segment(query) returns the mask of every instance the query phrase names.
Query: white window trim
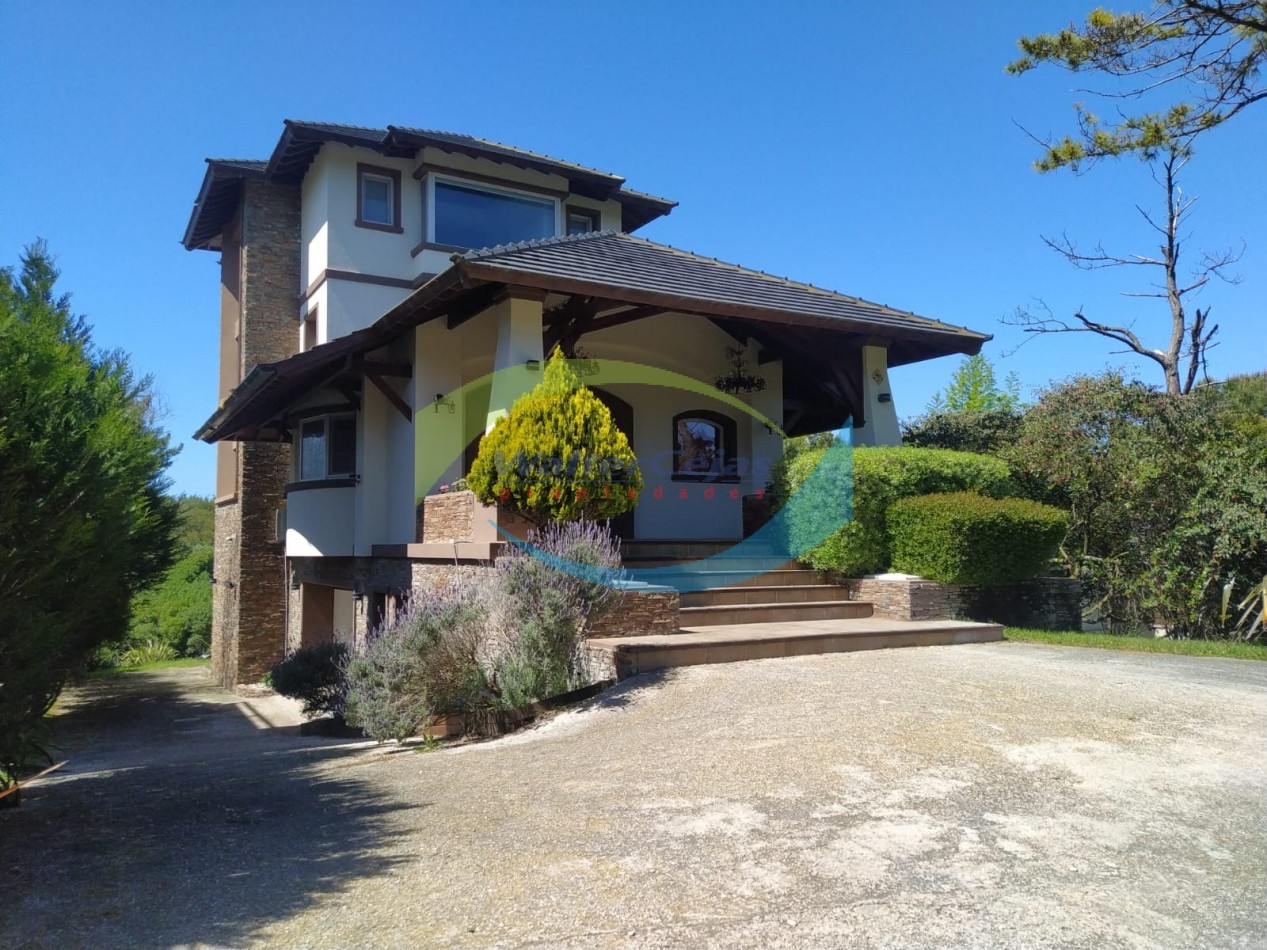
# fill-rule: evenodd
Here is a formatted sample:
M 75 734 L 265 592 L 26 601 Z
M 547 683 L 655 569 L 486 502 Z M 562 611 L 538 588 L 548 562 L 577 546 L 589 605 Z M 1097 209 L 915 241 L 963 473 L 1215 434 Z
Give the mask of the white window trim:
M 458 186 L 469 190 L 482 191 L 487 193 L 525 199 L 542 203 L 550 202 L 554 209 L 554 236 L 561 235 L 563 224 L 563 200 L 531 191 L 518 190 L 511 187 L 500 187 L 472 181 L 455 175 L 428 173 L 425 180 L 424 199 L 425 224 L 425 242 L 437 243 L 435 227 L 435 186 L 437 181 Z

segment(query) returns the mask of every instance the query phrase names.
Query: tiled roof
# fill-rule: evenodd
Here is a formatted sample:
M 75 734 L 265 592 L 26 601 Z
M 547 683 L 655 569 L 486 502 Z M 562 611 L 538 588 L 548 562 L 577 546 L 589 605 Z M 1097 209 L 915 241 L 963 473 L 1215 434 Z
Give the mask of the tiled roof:
M 226 210 L 237 196 L 242 173 L 262 174 L 274 182 L 299 183 L 324 143 L 333 142 L 370 149 L 388 156 L 414 159 L 422 149 L 428 147 L 517 166 L 566 178 L 572 193 L 599 200 L 615 199 L 622 205 L 622 227 L 630 232 L 671 211 L 676 202 L 625 188 L 622 177 L 550 156 L 459 133 L 395 126 L 383 128 L 288 119 L 269 160 L 212 159 L 208 163 L 208 171 L 186 232 L 185 243 L 188 248 L 212 247 L 226 220 Z M 212 193 L 217 200 L 208 205 L 204 199 Z
M 467 252 L 453 258 L 473 272 L 494 268 L 510 281 L 535 282 L 547 287 L 551 281 L 564 280 L 629 291 L 631 299 L 646 297 L 646 302 L 665 302 L 666 308 L 770 318 L 782 313 L 790 318 L 805 317 L 820 325 L 828 321 L 850 322 L 873 331 L 881 327 L 921 335 L 954 335 L 984 341 L 988 336 L 884 305 L 695 254 L 622 233 L 607 231 L 575 236 L 552 238 Z

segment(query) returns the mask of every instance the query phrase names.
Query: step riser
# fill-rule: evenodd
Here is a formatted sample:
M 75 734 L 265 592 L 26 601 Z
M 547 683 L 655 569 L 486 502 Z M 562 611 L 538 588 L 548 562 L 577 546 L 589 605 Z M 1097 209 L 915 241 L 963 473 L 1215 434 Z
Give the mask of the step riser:
M 624 542 L 621 546 L 622 558 L 631 558 L 698 559 L 733 551 L 742 543 L 737 540 L 722 542 Z M 769 556 L 776 555 L 786 558 L 788 554 L 780 552 L 776 546 L 744 543 L 737 553 L 741 556 Z
M 715 588 L 766 587 L 819 585 L 829 587 L 838 592 L 838 599 L 847 599 L 843 589 L 824 580 L 817 572 L 810 570 L 782 570 L 764 573 L 713 571 L 699 573 L 683 572 L 679 576 L 684 582 L 681 589 L 701 590 Z M 666 574 L 662 583 L 671 583 L 675 577 Z
M 591 662 L 621 680 L 643 673 L 688 666 L 919 646 L 940 646 L 998 641 L 1002 639 L 1002 627 L 982 627 L 977 629 L 863 634 L 810 637 L 720 645 L 671 647 L 627 647 L 591 650 Z
M 774 587 L 734 587 L 681 593 L 681 607 L 724 606 L 764 603 L 775 604 L 811 603 L 844 599 L 843 592 L 838 586 L 822 585 Z
M 710 561 L 707 566 L 709 570 L 741 572 L 759 572 L 763 573 L 776 570 L 792 570 L 797 568 L 796 562 L 778 558 L 744 557 L 718 557 Z M 655 567 L 687 567 L 693 562 L 670 558 L 633 558 L 625 557 L 622 562 L 626 568 L 636 569 Z
M 871 604 L 863 602 L 829 602 L 823 603 L 760 604 L 747 606 L 685 607 L 679 613 L 681 627 L 695 627 L 728 624 L 775 623 L 814 620 L 835 620 L 869 618 L 872 614 Z

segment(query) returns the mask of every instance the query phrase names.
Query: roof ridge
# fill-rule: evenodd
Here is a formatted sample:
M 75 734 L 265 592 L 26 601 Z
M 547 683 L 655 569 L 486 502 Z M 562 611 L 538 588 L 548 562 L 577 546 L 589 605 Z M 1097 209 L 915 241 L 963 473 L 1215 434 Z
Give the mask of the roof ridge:
M 395 125 L 389 125 L 388 129 L 402 132 L 422 135 L 445 136 L 467 140 L 473 143 L 505 150 L 522 155 L 569 167 L 623 183 L 625 179 L 613 172 L 606 171 L 545 153 L 464 132 Z
M 217 157 L 209 157 L 204 160 L 208 163 L 241 164 L 267 165 L 268 159 L 255 159 L 239 158 Z
M 836 290 L 822 287 L 715 258 L 656 242 L 640 236 L 625 234 L 624 237 L 667 250 L 679 256 L 683 256 L 705 261 L 781 284 L 794 286 L 814 293 L 827 295 L 874 307 L 878 307 L 896 314 L 917 319 L 936 326 L 955 327 L 955 325 L 872 301 Z
M 622 232 L 609 229 L 570 235 L 560 235 L 503 244 L 453 254 L 450 259 L 455 262 L 485 260 L 529 249 L 576 243 L 610 237 L 628 236 Z
M 371 132 L 386 135 L 388 130 L 384 128 L 359 125 L 355 124 L 313 120 L 303 120 L 287 118 L 283 120 L 284 125 L 309 126 L 317 126 L 331 128 L 338 128 L 366 132 Z

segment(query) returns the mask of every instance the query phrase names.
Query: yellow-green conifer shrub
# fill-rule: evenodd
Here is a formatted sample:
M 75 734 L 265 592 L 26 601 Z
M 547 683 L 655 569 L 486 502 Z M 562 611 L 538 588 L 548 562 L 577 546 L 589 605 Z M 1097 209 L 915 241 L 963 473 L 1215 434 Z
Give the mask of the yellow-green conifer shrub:
M 547 364 L 541 383 L 514 402 L 510 410 L 485 437 L 466 481 L 483 504 L 496 503 L 537 523 L 610 519 L 634 508 L 643 483 L 639 466 L 625 434 L 616 426 L 607 407 L 579 379 L 557 348 Z

